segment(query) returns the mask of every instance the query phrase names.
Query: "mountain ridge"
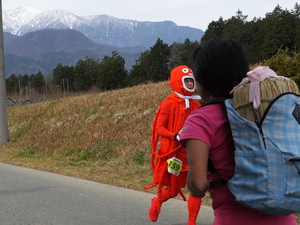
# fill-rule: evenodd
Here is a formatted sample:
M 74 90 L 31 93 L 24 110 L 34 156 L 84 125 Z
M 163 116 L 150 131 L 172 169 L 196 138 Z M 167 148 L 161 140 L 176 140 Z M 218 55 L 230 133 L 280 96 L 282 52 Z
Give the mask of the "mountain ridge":
M 60 10 L 40 10 L 26 7 L 12 10 L 3 11 L 3 21 L 5 64 L 6 74 L 10 75 L 29 74 L 33 74 L 41 71 L 44 75 L 50 73 L 60 62 L 62 65 L 73 66 L 80 60 L 89 57 L 96 58 L 102 60 L 105 55 L 110 56 L 113 51 L 117 51 L 125 60 L 125 68 L 129 71 L 132 65 L 134 65 L 140 53 L 148 49 L 155 44 L 159 37 L 164 43 L 171 44 L 175 42 L 182 43 L 187 39 L 194 41 L 200 41 L 204 33 L 202 30 L 185 26 L 177 26 L 173 21 L 153 22 L 143 22 L 132 20 L 120 19 L 106 15 L 94 15 L 90 16 L 80 15 Z
M 100 44 L 106 44 L 121 47 L 143 46 L 148 47 L 152 46 L 159 36 L 166 43 L 171 44 L 175 41 L 182 42 L 187 38 L 193 41 L 200 40 L 204 33 L 202 30 L 185 26 L 177 26 L 173 21 L 151 22 L 147 21 L 143 22 L 134 20 L 118 19 L 118 18 L 106 15 L 78 15 L 71 12 L 56 9 L 50 10 L 42 10 L 26 7 L 20 7 L 15 9 L 3 11 L 3 31 L 19 36 L 34 31 L 45 29 L 73 29 L 79 31 L 92 40 Z
M 58 30 L 52 29 L 46 29 L 28 33 L 22 36 L 14 36 L 8 33 L 4 33 L 5 59 L 5 64 L 6 74 L 11 75 L 28 74 L 36 73 L 40 71 L 45 75 L 51 71 L 60 63 L 67 66 L 74 66 L 80 59 L 84 60 L 87 56 L 101 60 L 107 55 L 110 56 L 113 51 L 117 51 L 122 57 L 126 58 L 125 66 L 128 71 L 134 63 L 140 53 L 146 50 L 146 48 L 137 46 L 124 48 L 103 44 L 99 44 L 89 39 L 77 30 L 63 29 Z

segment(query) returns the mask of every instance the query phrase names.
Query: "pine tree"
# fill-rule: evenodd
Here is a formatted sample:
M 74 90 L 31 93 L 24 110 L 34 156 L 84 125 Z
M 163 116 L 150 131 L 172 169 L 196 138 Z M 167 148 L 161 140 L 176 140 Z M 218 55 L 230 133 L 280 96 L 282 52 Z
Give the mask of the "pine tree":
M 158 37 L 158 39 L 154 46 L 150 47 L 149 62 L 149 80 L 153 82 L 168 80 L 170 71 L 169 65 L 170 63 L 169 59 L 170 55 L 170 50 L 169 45 L 165 43 L 160 39 Z
M 107 56 L 105 56 L 99 66 L 98 74 L 98 78 L 97 85 L 99 89 L 103 91 L 106 90 L 111 90 L 123 88 L 127 85 L 127 81 L 128 73 L 125 68 L 125 62 L 124 58 L 119 55 L 116 51 L 113 51 L 111 57 Z
M 31 84 L 32 88 L 33 88 L 37 91 L 41 93 L 44 91 L 46 83 L 45 84 L 45 79 L 42 73 L 39 71 L 36 75 L 32 75 L 31 80 Z
M 137 61 L 136 59 L 136 64 L 132 66 L 131 71 L 130 69 L 130 74 L 128 78 L 128 85 L 131 86 L 146 83 L 150 80 L 149 70 L 150 64 L 149 62 L 150 52 L 151 51 L 147 50 L 143 52 L 142 52 L 139 57 Z
M 87 91 L 93 87 L 91 86 L 96 86 L 98 74 L 98 67 L 99 65 L 98 60 L 94 59 L 95 58 L 86 57 L 86 60 L 79 60 L 76 65 L 74 71 L 74 87 L 76 91 Z

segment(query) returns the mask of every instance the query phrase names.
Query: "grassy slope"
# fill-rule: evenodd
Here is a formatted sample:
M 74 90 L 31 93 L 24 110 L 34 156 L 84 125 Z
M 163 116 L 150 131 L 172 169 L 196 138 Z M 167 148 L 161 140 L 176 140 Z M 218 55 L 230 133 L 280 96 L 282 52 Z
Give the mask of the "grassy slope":
M 65 174 L 106 183 L 130 188 L 142 191 L 143 186 L 151 183 L 151 169 L 149 164 L 150 150 L 150 131 L 154 114 L 160 102 L 169 94 L 170 90 L 167 82 L 154 84 L 142 85 L 120 90 L 74 97 L 69 97 L 30 105 L 9 107 L 8 112 L 10 141 L 1 148 L 0 157 L 1 161 L 48 171 Z
M 171 91 L 167 82 L 152 84 L 142 85 L 115 91 L 66 98 L 29 105 L 9 107 L 8 112 L 10 141 L 0 148 L 0 161 L 7 163 L 81 178 L 142 191 L 143 187 L 151 184 L 152 175 L 149 163 L 150 151 L 150 133 L 153 117 L 158 105 Z M 208 195 L 205 199 L 204 204 L 211 205 Z M 155 188 L 146 191 L 154 193 Z

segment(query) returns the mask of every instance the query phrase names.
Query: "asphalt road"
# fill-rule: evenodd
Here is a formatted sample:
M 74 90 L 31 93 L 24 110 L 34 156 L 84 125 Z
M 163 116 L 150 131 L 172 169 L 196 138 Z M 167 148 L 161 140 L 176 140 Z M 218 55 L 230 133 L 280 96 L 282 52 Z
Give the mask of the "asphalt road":
M 159 219 L 155 224 L 148 219 L 147 212 L 153 195 L 148 193 L 131 190 L 89 181 L 26 168 L 9 165 L 0 163 L 0 225 L 146 225 L 150 224 L 155 225 L 165 224 L 172 225 L 186 225 L 187 219 L 186 201 L 172 199 L 164 203 Z M 208 207 L 202 206 L 198 220 L 196 225 L 210 225 L 213 219 L 213 211 Z

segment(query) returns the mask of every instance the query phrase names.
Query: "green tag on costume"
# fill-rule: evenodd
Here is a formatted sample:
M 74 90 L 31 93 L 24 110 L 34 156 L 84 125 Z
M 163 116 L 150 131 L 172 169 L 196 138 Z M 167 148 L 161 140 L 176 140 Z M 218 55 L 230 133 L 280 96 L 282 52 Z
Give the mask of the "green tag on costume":
M 174 175 L 178 176 L 180 173 L 182 169 L 182 161 L 178 159 L 175 157 L 171 158 L 170 157 L 167 161 L 168 165 L 168 172 Z

